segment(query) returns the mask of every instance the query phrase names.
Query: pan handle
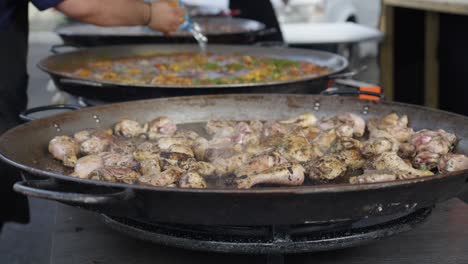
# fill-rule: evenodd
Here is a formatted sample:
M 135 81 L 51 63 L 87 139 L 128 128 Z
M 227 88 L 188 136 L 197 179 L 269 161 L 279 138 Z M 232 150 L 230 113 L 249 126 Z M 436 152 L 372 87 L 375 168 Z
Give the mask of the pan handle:
M 81 106 L 77 105 L 57 104 L 59 105 L 53 105 L 34 107 L 35 108 L 26 109 L 25 111 L 21 112 L 19 116 L 21 120 L 27 122 L 32 121 L 37 119 L 30 116 L 31 114 L 45 111 L 56 110 L 67 110 L 65 109 L 72 110 L 76 110 L 81 109 Z
M 59 50 L 64 49 L 71 51 L 73 51 L 79 49 L 79 48 L 72 46 L 71 46 L 67 44 L 54 44 L 56 45 L 52 45 L 49 50 L 51 53 L 55 54 L 64 53 Z
M 134 192 L 130 189 L 125 189 L 107 193 L 96 194 L 94 193 L 60 191 L 61 187 L 55 180 L 51 179 L 45 180 L 33 180 L 16 182 L 13 186 L 13 189 L 17 192 L 28 196 L 56 201 L 60 202 L 76 204 L 92 206 L 101 205 L 106 205 L 113 203 L 129 200 L 134 197 Z

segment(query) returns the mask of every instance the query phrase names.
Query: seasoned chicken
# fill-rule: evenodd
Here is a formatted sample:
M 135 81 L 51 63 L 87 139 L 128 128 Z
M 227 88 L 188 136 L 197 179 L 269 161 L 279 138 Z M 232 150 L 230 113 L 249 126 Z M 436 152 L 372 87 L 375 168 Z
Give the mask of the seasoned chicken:
M 304 128 L 311 127 L 315 126 L 317 122 L 318 119 L 316 118 L 314 114 L 310 113 L 307 113 L 303 114 L 293 118 L 281 121 L 278 123 L 292 125 Z
M 74 172 L 70 175 L 78 178 L 89 178 L 89 175 L 95 170 L 99 169 L 104 166 L 104 164 L 103 160 L 100 156 L 96 155 L 87 155 L 89 156 L 80 157 L 82 158 L 78 159 L 74 168 Z
M 429 171 L 425 170 L 419 170 L 414 168 L 409 164 L 408 164 L 394 152 L 384 152 L 376 157 L 371 163 L 370 161 L 370 168 L 381 171 L 382 170 L 386 170 L 391 172 L 397 175 L 398 179 L 408 179 L 427 176 L 433 175 L 433 173 Z
M 97 155 L 101 157 L 105 166 L 109 166 L 114 167 L 114 166 L 123 167 L 127 167 L 133 169 L 137 169 L 139 165 L 139 164 L 133 157 L 133 155 L 129 154 L 121 154 L 113 152 L 104 152 L 97 154 Z
M 339 156 L 340 155 L 327 155 L 320 158 L 311 165 L 308 174 L 311 179 L 316 180 L 333 180 L 344 175 L 347 170 L 347 166 Z
M 133 154 L 133 152 L 135 152 L 138 142 L 131 140 L 114 140 L 116 141 L 112 141 L 109 145 L 109 152 L 113 152 L 121 154 Z
M 135 137 L 139 136 L 147 132 L 148 125 L 142 125 L 138 122 L 133 120 L 124 119 L 115 124 L 114 129 L 115 134 L 118 135 L 123 136 L 128 138 Z
M 79 144 L 80 144 L 85 141 L 89 139 L 94 131 L 94 129 L 86 129 L 88 130 L 83 130 L 75 133 L 73 136 L 74 140 Z M 112 132 L 111 133 L 112 135 Z
M 363 174 L 358 176 L 354 176 L 349 179 L 350 183 L 353 184 L 373 183 L 389 181 L 393 181 L 397 179 L 397 175 L 387 170 L 377 171 L 379 170 L 365 170 Z
M 169 147 L 167 151 L 169 152 L 173 152 L 182 153 L 187 155 L 191 157 L 194 157 L 194 154 L 191 147 L 186 145 L 184 145 L 174 144 Z
M 236 121 L 225 121 L 215 120 L 211 120 L 209 121 L 208 121 L 205 127 L 206 132 L 214 137 L 227 137 L 231 136 L 234 132 L 234 126 L 236 125 Z
M 289 131 L 287 124 L 283 124 L 273 121 L 269 121 L 265 123 L 263 127 L 263 131 L 262 136 L 265 137 L 281 136 L 287 134 Z
M 160 149 L 165 150 L 169 149 L 172 145 L 179 145 L 192 146 L 190 145 L 194 144 L 194 140 L 191 139 L 186 137 L 162 137 L 164 138 L 159 138 L 157 142 L 157 145 Z
M 185 172 L 185 171 L 179 168 L 175 167 L 170 167 L 160 173 L 147 175 L 142 176 L 138 178 L 138 181 L 143 184 L 147 185 L 158 186 L 170 186 L 175 184 L 179 181 L 181 177 Z
M 315 159 L 322 155 L 318 148 L 315 147 L 315 145 L 311 145 L 306 138 L 298 136 L 290 135 L 281 140 L 280 139 L 275 147 L 276 151 L 282 155 L 287 159 L 291 161 L 304 162 L 310 161 Z
M 288 160 L 283 156 L 276 152 L 265 152 L 267 153 L 262 153 L 251 158 L 246 164 L 242 166 L 237 170 L 236 170 L 235 174 L 239 176 L 246 175 L 254 175 L 281 164 L 288 162 Z
M 114 166 L 110 166 L 108 167 L 102 167 L 98 169 L 93 171 L 90 175 L 90 179 L 97 180 L 102 180 L 110 182 L 121 182 L 131 184 L 135 183 L 137 179 L 141 176 L 138 172 L 126 167 Z
M 270 184 L 292 186 L 296 186 L 301 185 L 304 181 L 304 169 L 301 165 L 297 164 L 288 163 L 284 163 L 268 169 L 264 171 L 257 174 L 248 175 L 244 175 L 236 178 L 237 187 L 241 189 L 247 189 L 252 187 L 258 184 Z
M 362 150 L 362 154 L 367 157 L 370 157 L 375 156 L 381 154 L 385 152 L 396 152 L 399 150 L 399 146 L 400 146 L 399 142 L 392 138 L 384 138 L 378 137 L 380 138 L 371 138 L 367 141 L 365 142 L 363 147 Z
M 455 144 L 457 139 L 455 135 L 447 132 L 441 129 L 434 131 L 424 129 L 413 134 L 409 140 L 409 142 L 415 149 L 416 155 L 413 160 L 413 165 L 417 168 L 426 169 L 430 170 L 436 168 L 439 162 L 441 156 L 446 154 L 450 152 Z
M 157 134 L 164 136 L 171 136 L 177 131 L 177 127 L 175 123 L 165 116 L 161 116 L 161 117 L 156 118 L 148 123 L 148 133 L 152 133 Z
M 338 136 L 349 137 L 355 136 L 358 137 L 363 137 L 365 130 L 365 121 L 361 117 L 351 113 L 341 113 L 336 116 L 328 118 L 321 120 L 319 124 L 319 128 L 326 131 L 331 130 L 336 130 Z
M 216 169 L 216 168 L 213 164 L 206 162 L 200 161 L 196 161 L 198 162 L 191 163 L 189 169 L 187 170 L 194 172 L 196 172 L 202 176 L 210 176 L 215 175 Z
M 193 145 L 192 144 L 192 149 L 197 160 L 201 161 L 205 160 L 206 149 L 207 150 L 209 146 L 209 143 L 207 139 L 200 137 L 196 139 L 195 138 Z
M 143 176 L 154 176 L 160 173 L 161 172 L 161 168 L 159 163 L 159 159 L 147 159 L 140 162 L 140 171 Z
M 211 163 L 215 166 L 216 170 L 216 175 L 221 176 L 227 175 L 233 173 L 249 160 L 250 156 L 249 154 L 245 153 L 241 154 L 235 155 L 234 156 L 227 158 L 218 158 L 214 159 Z
M 187 172 L 181 176 L 179 183 L 179 187 L 184 188 L 205 188 L 207 187 L 205 179 L 199 174 L 196 172 Z
M 79 153 L 79 146 L 74 139 L 68 136 L 56 136 L 49 142 L 48 149 L 55 159 L 62 161 L 65 166 L 70 167 L 74 167 L 77 161 L 77 157 Z
M 319 128 L 315 127 L 308 127 L 304 128 L 300 127 L 296 127 L 291 133 L 298 136 L 306 138 L 309 142 L 310 143 L 317 139 L 318 137 L 322 132 Z
M 80 152 L 86 155 L 95 154 L 106 151 L 112 141 L 112 136 L 106 137 L 98 137 L 93 135 L 88 139 L 84 141 L 80 144 Z
M 468 157 L 464 155 L 460 154 L 445 154 L 440 160 L 438 166 L 439 171 L 442 173 L 458 171 L 464 170 L 468 170 Z
M 411 137 L 413 133 L 413 129 L 408 128 L 408 117 L 405 115 L 401 116 L 401 117 L 394 113 L 393 113 L 381 118 L 371 118 L 368 123 L 367 126 L 370 133 L 370 138 L 381 137 L 390 137 L 395 139 L 400 142 L 405 142 Z
M 188 170 L 190 168 L 190 164 L 197 161 L 192 157 L 184 153 L 172 152 L 166 152 L 166 151 L 160 153 L 160 161 L 162 169 L 166 169 L 173 166 L 176 166 L 184 170 Z
M 317 139 L 312 142 L 313 144 L 317 146 L 322 153 L 327 153 L 336 141 L 337 139 L 337 135 L 335 130 L 329 130 L 321 133 L 317 138 Z
M 138 161 L 142 161 L 148 159 L 155 159 L 155 158 L 159 159 L 159 154 L 160 150 L 157 145 L 152 142 L 147 142 L 147 141 L 138 145 L 136 149 L 132 154 L 134 159 Z

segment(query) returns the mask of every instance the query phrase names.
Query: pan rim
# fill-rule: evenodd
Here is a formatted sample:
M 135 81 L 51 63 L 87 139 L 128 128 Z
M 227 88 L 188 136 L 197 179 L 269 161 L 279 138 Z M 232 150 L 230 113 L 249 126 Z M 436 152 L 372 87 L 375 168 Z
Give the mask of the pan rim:
M 332 184 L 297 186 L 291 187 L 285 186 L 248 189 L 211 188 L 199 189 L 160 187 L 119 183 L 113 183 L 102 181 L 75 178 L 67 175 L 34 168 L 17 162 L 0 152 L 0 159 L 17 168 L 35 175 L 50 177 L 72 182 L 124 189 L 131 189 L 151 191 L 176 192 L 202 193 L 209 194 L 217 193 L 232 194 L 264 194 L 268 193 L 275 194 L 303 194 L 326 193 L 334 193 L 381 189 L 387 187 L 397 187 L 406 186 L 418 183 L 442 180 L 447 178 L 458 177 L 468 174 L 468 169 L 460 171 L 439 174 L 418 178 L 374 183 L 354 184 L 345 183 L 337 184 Z M 61 113 L 53 115 L 23 124 L 10 129 L 0 136 L 0 145 L 5 142 L 8 135 L 14 134 L 16 130 L 23 129 L 33 125 L 37 122 L 45 122 L 63 116 L 72 115 L 76 112 L 80 112 L 93 111 L 113 107 L 131 104 L 152 103 L 159 101 L 172 100 L 183 100 L 201 98 L 207 98 L 207 96 L 182 96 L 180 97 L 175 97 L 139 100 L 85 108 L 69 112 Z M 449 114 L 464 119 L 468 122 L 468 117 L 458 114 L 422 106 L 396 102 L 388 102 L 382 101 L 373 103 L 380 104 L 398 106 L 405 106 L 417 109 L 433 112 Z M 209 98 L 217 98 L 255 96 L 284 96 L 284 94 L 225 94 L 223 95 L 210 95 Z M 305 95 L 308 97 L 320 99 L 331 97 L 316 95 Z M 347 100 L 359 102 L 362 100 L 355 98 L 346 98 Z M 295 97 L 304 97 L 304 95 L 287 95 Z
M 98 81 L 81 77 L 71 76 L 59 71 L 50 69 L 46 64 L 49 61 L 61 55 L 68 55 L 70 56 L 84 51 L 103 50 L 115 48 L 132 48 L 158 46 L 173 46 L 166 44 L 131 44 L 129 45 L 108 45 L 96 47 L 91 47 L 63 53 L 50 55 L 40 60 L 36 66 L 43 71 L 49 74 L 60 78 L 77 80 L 85 82 L 99 84 L 99 86 L 93 86 L 93 89 L 98 89 L 101 87 L 107 87 L 111 86 L 118 87 L 127 87 L 131 86 L 137 89 L 214 89 L 245 88 L 252 87 L 277 86 L 289 84 L 293 84 L 321 79 L 329 77 L 341 72 L 349 66 L 348 60 L 343 56 L 333 53 L 325 51 L 299 48 L 267 47 L 262 47 L 238 45 L 216 44 L 210 44 L 209 47 L 220 48 L 234 48 L 232 49 L 252 48 L 261 50 L 264 49 L 277 49 L 288 50 L 318 54 L 331 57 L 337 59 L 337 67 L 333 69 L 326 66 L 330 71 L 325 74 L 313 75 L 308 75 L 294 80 L 284 81 L 273 81 L 257 83 L 226 84 L 222 85 L 213 84 L 207 85 L 161 85 L 139 84 L 137 85 L 106 81 Z M 177 44 L 178 47 L 189 48 L 198 47 L 198 44 Z M 300 62 L 301 60 L 295 60 Z
M 83 26 L 94 26 L 89 24 L 83 23 L 72 23 L 68 24 L 60 25 L 54 29 L 54 32 L 60 36 L 73 37 L 73 36 L 84 37 L 124 37 L 128 38 L 139 37 L 160 37 L 164 35 L 158 31 L 156 35 L 107 35 L 94 33 L 90 34 L 82 33 L 84 34 L 70 32 L 73 28 Z M 232 35 L 243 34 L 250 34 L 259 32 L 267 28 L 265 24 L 259 21 L 251 19 L 231 17 L 229 19 L 247 23 L 255 24 L 256 29 L 236 32 L 224 33 L 219 32 L 217 33 L 206 34 L 207 36 L 211 36 L 215 37 Z M 186 35 L 173 35 L 172 38 L 186 38 L 192 36 Z M 224 17 L 211 17 L 209 19 L 216 20 L 220 20 Z M 202 17 L 201 19 L 207 19 Z M 228 19 L 227 17 L 223 19 Z M 67 29 L 69 32 L 66 32 Z M 195 20 L 198 18 L 194 18 Z

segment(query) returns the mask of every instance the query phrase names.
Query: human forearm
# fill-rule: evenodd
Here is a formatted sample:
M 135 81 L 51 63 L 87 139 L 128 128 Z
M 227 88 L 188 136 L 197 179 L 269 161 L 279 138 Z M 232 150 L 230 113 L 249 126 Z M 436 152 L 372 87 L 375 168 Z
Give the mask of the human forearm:
M 66 15 L 80 21 L 87 23 L 103 26 L 124 26 L 143 25 L 147 23 L 150 16 L 151 11 L 148 4 L 145 4 L 143 0 L 65 0 L 57 6 L 57 9 L 64 13 Z

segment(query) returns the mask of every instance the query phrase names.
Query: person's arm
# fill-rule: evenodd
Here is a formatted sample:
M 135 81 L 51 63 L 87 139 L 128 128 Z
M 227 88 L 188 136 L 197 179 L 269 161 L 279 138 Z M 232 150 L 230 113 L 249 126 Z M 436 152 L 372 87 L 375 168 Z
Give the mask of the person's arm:
M 142 0 L 65 0 L 55 7 L 66 15 L 83 22 L 103 26 L 124 26 L 147 25 L 151 28 L 165 33 L 169 33 L 177 30 L 178 26 L 183 22 L 184 9 L 179 7 L 174 6 L 165 1 L 160 1 L 150 4 L 146 3 Z

